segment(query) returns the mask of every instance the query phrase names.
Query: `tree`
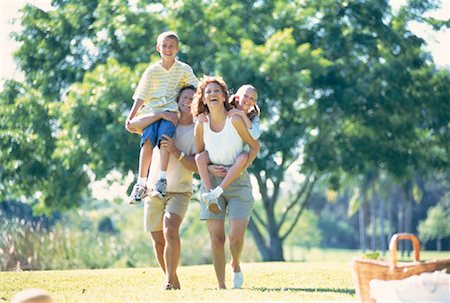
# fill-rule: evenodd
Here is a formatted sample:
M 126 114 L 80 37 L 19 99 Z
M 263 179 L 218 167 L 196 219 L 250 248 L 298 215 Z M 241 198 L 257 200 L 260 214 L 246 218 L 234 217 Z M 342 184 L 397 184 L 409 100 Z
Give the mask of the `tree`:
M 88 185 L 91 171 L 95 178 L 102 178 L 113 170 L 126 174 L 136 166 L 138 140 L 124 131 L 123 124 L 133 88 L 147 61 L 157 59 L 154 44 L 158 33 L 169 29 L 177 31 L 183 37 L 179 57 L 193 66 L 196 74 L 221 74 L 233 90 L 244 83 L 252 83 L 259 90 L 262 119 L 261 153 L 250 170 L 257 180 L 264 208 L 255 211 L 249 226 L 264 260 L 283 260 L 283 245 L 307 207 L 316 182 L 324 179 L 337 191 L 342 175 L 361 177 L 372 171 L 389 174 L 402 182 L 412 178 L 415 173 L 449 168 L 448 121 L 449 75 L 436 70 L 428 55 L 420 49 L 424 42 L 407 30 L 407 21 L 432 22 L 437 29 L 442 23 L 421 18 L 422 13 L 433 6 L 434 1 L 412 1 L 395 16 L 391 12 L 387 1 L 231 1 L 163 1 L 159 2 L 90 0 L 81 1 L 56 0 L 51 3 L 57 8 L 46 13 L 28 4 L 23 12 L 22 22 L 23 30 L 15 36 L 22 46 L 16 55 L 17 64 L 26 74 L 21 94 L 13 86 L 4 91 L 8 101 L 2 102 L 10 111 L 24 103 L 26 110 L 17 115 L 2 115 L 2 147 L 14 146 L 20 161 L 13 155 L 1 152 L 3 197 L 18 195 L 33 201 L 39 192 L 41 205 L 46 208 L 76 207 L 89 198 Z M 11 137 L 19 126 L 30 130 L 38 148 L 32 152 L 21 136 Z M 33 179 L 17 170 L 17 163 L 40 165 Z M 295 170 L 297 174 L 292 186 L 284 187 L 287 170 Z M 31 186 L 19 186 L 31 182 Z
M 437 250 L 440 251 L 442 250 L 442 245 L 441 243 L 443 238 L 450 236 L 450 223 L 447 221 L 450 216 L 450 193 L 445 194 L 437 205 L 428 209 L 427 214 L 427 218 L 419 223 L 418 229 L 420 239 L 425 242 L 432 240 L 436 240 Z

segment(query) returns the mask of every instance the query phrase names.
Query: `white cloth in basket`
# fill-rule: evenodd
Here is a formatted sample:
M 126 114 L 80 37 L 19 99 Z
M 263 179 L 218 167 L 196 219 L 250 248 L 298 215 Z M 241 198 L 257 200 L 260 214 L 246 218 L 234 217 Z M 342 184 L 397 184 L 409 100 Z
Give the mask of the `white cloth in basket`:
M 395 280 L 387 281 L 374 279 L 369 282 L 370 291 L 370 295 L 378 303 L 450 303 L 450 275 L 440 271 L 436 271 L 432 273 L 423 273 L 419 275 L 415 275 L 402 280 Z

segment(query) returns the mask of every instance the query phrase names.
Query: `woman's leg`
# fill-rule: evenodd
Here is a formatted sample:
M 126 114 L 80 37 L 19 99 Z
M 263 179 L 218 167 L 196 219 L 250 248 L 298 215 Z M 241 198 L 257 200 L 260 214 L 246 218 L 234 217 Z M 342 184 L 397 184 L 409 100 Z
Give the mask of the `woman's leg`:
M 244 237 L 248 222 L 248 220 L 240 219 L 230 219 L 229 226 L 229 236 L 231 256 L 232 256 L 231 266 L 234 272 L 240 272 L 240 257 L 243 249 L 244 241 Z
M 226 263 L 224 247 L 225 241 L 224 221 L 220 220 L 208 219 L 207 224 L 210 236 L 212 253 L 212 258 L 215 270 L 219 289 L 226 289 L 225 280 L 225 269 Z
M 164 260 L 164 253 L 165 241 L 163 231 L 157 231 L 155 232 L 151 232 L 154 250 L 156 256 L 159 264 L 163 271 L 166 272 L 165 268 L 166 268 Z
M 222 181 L 219 186 L 224 190 L 235 180 L 241 175 L 245 168 L 245 166 L 248 160 L 248 153 L 246 152 L 242 152 L 237 158 L 235 163 L 231 166 L 226 175 Z
M 198 153 L 195 157 L 195 161 L 197 165 L 198 171 L 206 191 L 208 193 L 211 189 L 211 182 L 208 171 L 208 166 L 210 162 L 209 156 L 207 151 L 202 151 L 204 152 Z
M 180 216 L 173 213 L 165 213 L 164 218 L 164 236 L 166 243 L 164 252 L 164 256 L 166 268 L 166 280 L 167 284 L 171 285 L 173 289 L 180 289 L 180 284 L 176 272 L 180 257 L 180 244 L 179 229 L 182 219 Z

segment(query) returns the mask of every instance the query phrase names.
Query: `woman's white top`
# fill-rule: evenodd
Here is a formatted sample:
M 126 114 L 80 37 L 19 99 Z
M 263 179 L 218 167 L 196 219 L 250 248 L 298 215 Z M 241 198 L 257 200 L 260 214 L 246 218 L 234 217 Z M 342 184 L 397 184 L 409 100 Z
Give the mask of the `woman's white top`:
M 209 121 L 204 123 L 203 139 L 205 146 L 205 150 L 208 152 L 211 163 L 218 165 L 230 166 L 234 164 L 238 156 L 243 150 L 244 143 L 241 137 L 235 128 L 231 120 L 231 117 L 227 117 L 223 128 L 220 132 L 215 132 L 211 129 Z

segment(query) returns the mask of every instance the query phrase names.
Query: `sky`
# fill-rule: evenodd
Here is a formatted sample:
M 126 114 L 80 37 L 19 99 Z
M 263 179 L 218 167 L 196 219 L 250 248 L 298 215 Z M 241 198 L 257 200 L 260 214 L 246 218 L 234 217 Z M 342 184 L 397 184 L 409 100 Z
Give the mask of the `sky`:
M 20 46 L 8 36 L 13 31 L 20 30 L 20 26 L 16 24 L 11 23 L 10 19 L 20 17 L 19 9 L 27 3 L 31 3 L 45 10 L 51 9 L 50 0 L 0 0 L 0 20 L 1 46 L 0 49 L 1 57 L 0 67 L 1 71 L 0 80 L 0 87 L 5 79 L 15 79 L 20 81 L 23 77 L 21 73 L 17 70 L 11 54 Z M 435 62 L 438 66 L 450 68 L 450 30 L 446 29 L 436 33 L 432 31 L 429 27 L 419 24 L 410 24 L 412 32 L 424 39 L 428 44 L 426 49 L 432 53 Z M 450 18 L 450 0 L 441 0 L 442 8 L 429 15 L 441 19 Z M 391 0 L 391 5 L 396 10 L 407 1 L 405 0 Z

